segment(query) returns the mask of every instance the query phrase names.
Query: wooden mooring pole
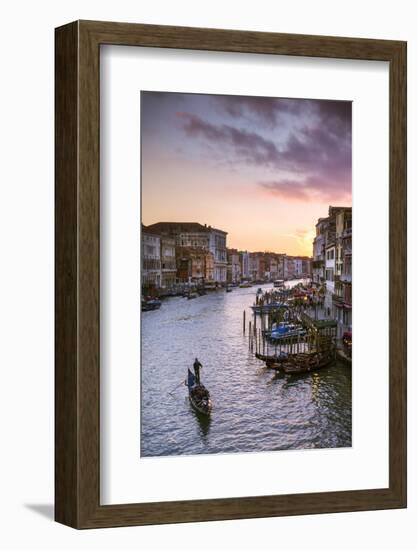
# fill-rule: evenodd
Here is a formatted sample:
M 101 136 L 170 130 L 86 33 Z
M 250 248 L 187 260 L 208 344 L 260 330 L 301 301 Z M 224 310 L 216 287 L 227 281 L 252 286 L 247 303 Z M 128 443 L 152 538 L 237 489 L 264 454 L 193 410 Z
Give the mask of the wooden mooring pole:
M 246 328 L 246 310 L 244 310 L 243 313 L 243 334 L 245 334 Z

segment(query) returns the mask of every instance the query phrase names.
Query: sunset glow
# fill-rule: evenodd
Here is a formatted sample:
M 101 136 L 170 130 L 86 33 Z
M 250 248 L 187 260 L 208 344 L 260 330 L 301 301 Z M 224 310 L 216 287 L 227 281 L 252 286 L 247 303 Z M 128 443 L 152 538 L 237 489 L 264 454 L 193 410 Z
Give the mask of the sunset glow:
M 351 206 L 351 102 L 309 100 L 146 92 L 141 92 L 142 222 L 147 225 L 163 221 L 183 221 L 205 223 L 228 232 L 227 246 L 244 250 L 282 252 L 293 255 L 311 255 L 316 220 L 327 215 L 329 205 Z

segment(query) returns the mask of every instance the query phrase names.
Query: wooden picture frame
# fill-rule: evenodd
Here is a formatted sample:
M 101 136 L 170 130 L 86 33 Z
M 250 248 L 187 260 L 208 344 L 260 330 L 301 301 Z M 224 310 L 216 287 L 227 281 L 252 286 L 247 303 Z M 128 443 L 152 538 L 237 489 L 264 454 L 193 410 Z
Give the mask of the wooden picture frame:
M 394 41 L 221 30 L 89 21 L 77 21 L 56 29 L 56 275 L 55 448 L 56 480 L 55 521 L 77 528 L 91 528 L 308 514 L 399 508 L 406 507 L 406 42 Z M 99 66 L 100 46 L 107 44 L 297 56 L 389 61 L 390 106 L 389 131 L 389 240 L 389 488 L 318 493 L 116 505 L 100 505 L 99 490 L 100 403 L 99 304 L 99 161 Z

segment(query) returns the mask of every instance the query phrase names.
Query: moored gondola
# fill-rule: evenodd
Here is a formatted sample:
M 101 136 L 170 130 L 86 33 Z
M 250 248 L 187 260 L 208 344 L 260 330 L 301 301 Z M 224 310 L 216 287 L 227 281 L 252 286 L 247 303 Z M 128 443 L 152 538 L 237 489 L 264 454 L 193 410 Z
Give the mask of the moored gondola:
M 259 305 L 261 304 L 251 306 L 252 311 L 256 314 L 260 314 L 268 312 L 273 310 L 284 309 L 288 309 L 288 304 L 283 302 L 273 302 L 271 303 L 266 303 L 262 305 Z
M 316 352 L 310 353 L 301 353 L 289 356 L 288 360 L 276 365 L 276 369 L 281 372 L 294 375 L 308 373 L 330 366 L 334 361 L 334 355 L 330 352 L 324 352 L 320 353 Z
M 265 362 L 265 366 L 269 368 L 276 369 L 278 368 L 278 365 L 288 360 L 288 353 L 282 351 L 278 354 L 272 355 L 267 355 L 259 353 L 255 353 L 255 357 Z
M 161 301 L 157 298 L 145 298 L 147 299 L 142 299 L 141 306 L 141 311 L 151 311 L 159 309 L 161 306 Z

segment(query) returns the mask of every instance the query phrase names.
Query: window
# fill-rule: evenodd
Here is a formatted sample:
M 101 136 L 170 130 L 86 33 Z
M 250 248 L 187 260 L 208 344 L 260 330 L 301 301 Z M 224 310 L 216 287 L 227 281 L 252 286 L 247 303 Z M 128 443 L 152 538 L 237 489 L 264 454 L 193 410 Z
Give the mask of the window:
M 333 274 L 333 269 L 327 269 L 326 272 L 326 280 L 330 282 L 333 282 L 334 279 Z

